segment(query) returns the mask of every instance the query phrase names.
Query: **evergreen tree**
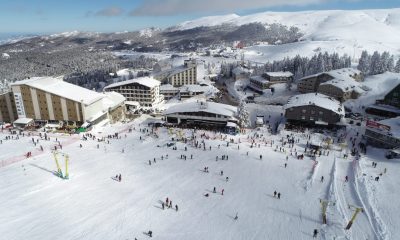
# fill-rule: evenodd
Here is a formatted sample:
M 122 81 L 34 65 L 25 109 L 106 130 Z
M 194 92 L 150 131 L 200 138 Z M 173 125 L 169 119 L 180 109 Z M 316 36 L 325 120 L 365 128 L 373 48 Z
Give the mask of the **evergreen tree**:
M 371 57 L 370 70 L 370 75 L 374 75 L 378 74 L 383 73 L 383 68 L 381 62 L 381 57 L 380 55 L 376 50 Z
M 240 104 L 239 105 L 238 109 L 239 125 L 244 128 L 246 128 L 250 126 L 249 117 L 249 113 L 247 109 L 247 105 L 245 101 L 246 100 L 241 100 Z
M 371 58 L 370 56 L 366 50 L 364 50 L 361 55 L 357 69 L 361 71 L 365 76 L 369 75 L 370 73 Z
M 394 68 L 394 72 L 399 73 L 400 73 L 400 59 L 398 59 L 398 60 L 395 67 Z

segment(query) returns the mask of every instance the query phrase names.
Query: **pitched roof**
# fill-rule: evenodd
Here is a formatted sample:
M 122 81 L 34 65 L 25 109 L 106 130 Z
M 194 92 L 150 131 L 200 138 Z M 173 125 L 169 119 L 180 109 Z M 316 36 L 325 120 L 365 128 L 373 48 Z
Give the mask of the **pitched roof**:
M 291 72 L 287 71 L 282 71 L 278 72 L 265 72 L 266 75 L 273 77 L 291 77 L 294 75 Z
M 338 101 L 331 97 L 318 93 L 306 93 L 308 94 L 304 94 L 296 95 L 290 98 L 285 106 L 285 109 L 296 107 L 313 105 L 326 109 L 330 110 L 338 114 L 343 115 L 344 113 L 344 108 L 342 104 Z

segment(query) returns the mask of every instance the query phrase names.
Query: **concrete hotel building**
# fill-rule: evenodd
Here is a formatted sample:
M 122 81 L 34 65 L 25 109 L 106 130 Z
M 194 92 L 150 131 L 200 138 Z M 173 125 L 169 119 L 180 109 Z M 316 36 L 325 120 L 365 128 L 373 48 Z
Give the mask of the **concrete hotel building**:
M 162 82 L 163 83 L 170 84 L 176 87 L 177 86 L 188 85 L 192 85 L 197 83 L 197 61 L 194 59 L 190 59 L 188 60 L 184 60 L 184 65 L 180 67 L 174 68 L 169 70 L 165 70 L 160 72 L 155 72 L 154 74 L 154 78 Z
M 105 87 L 103 91 L 113 91 L 119 93 L 125 97 L 127 101 L 132 102 L 137 102 L 143 107 L 153 107 L 163 101 L 163 97 L 160 93 L 160 82 L 150 77 L 143 77 L 141 78 L 133 79 L 112 84 Z
M 0 122 L 6 122 L 10 123 L 14 121 L 18 118 L 17 116 L 17 112 L 14 99 L 13 94 L 11 91 L 7 91 L 9 92 L 0 93 Z
M 121 95 L 116 93 L 102 94 L 65 82 L 61 79 L 46 77 L 36 77 L 30 79 L 14 82 L 11 86 L 15 101 L 18 118 L 30 118 L 35 120 L 52 121 L 78 122 L 79 123 L 88 122 L 95 124 L 103 120 L 108 118 L 116 121 L 124 115 L 124 104 L 125 98 Z

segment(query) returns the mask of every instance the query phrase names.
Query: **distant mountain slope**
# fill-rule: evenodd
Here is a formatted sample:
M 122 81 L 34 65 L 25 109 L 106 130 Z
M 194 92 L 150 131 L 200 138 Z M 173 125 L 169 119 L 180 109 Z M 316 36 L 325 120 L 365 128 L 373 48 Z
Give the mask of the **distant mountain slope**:
M 235 14 L 207 17 L 181 23 L 169 29 L 176 30 L 188 30 L 194 28 L 227 25 L 239 26 L 251 23 L 260 23 L 264 25 L 268 28 L 271 24 L 276 23 L 289 27 L 297 27 L 303 35 L 300 39 L 303 43 L 290 43 L 289 50 L 284 46 L 258 46 L 249 50 L 253 51 L 252 55 L 254 55 L 254 51 L 258 52 L 258 60 L 263 61 L 264 55 L 277 59 L 298 54 L 311 55 L 319 51 L 338 52 L 342 54 L 346 53 L 354 57 L 354 59 L 358 58 L 363 50 L 374 51 L 388 51 L 396 55 L 400 55 L 400 8 L 394 9 L 362 10 L 339 10 L 317 11 L 293 12 L 266 12 L 243 16 L 239 16 Z
M 206 26 L 215 26 L 224 24 L 241 25 L 252 23 L 259 23 L 266 24 L 279 23 L 283 25 L 298 27 L 304 34 L 304 39 L 317 40 L 330 40 L 343 39 L 366 38 L 377 41 L 388 40 L 400 42 L 400 8 L 394 9 L 364 10 L 339 10 L 317 11 L 295 12 L 265 12 L 244 16 L 240 16 L 233 14 L 220 16 L 204 17 L 196 20 L 184 22 L 172 28 L 175 30 L 185 30 L 198 27 Z M 391 36 L 391 39 L 383 39 L 383 36 Z

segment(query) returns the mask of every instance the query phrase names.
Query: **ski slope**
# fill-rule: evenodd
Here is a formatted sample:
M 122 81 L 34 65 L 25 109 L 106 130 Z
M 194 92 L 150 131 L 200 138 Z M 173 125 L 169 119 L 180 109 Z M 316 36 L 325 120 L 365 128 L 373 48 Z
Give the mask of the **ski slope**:
M 78 139 L 77 135 L 57 137 L 63 146 L 59 155 L 60 167 L 64 170 L 64 159 L 61 154 L 69 154 L 70 180 L 63 180 L 55 176 L 56 167 L 51 150 L 57 143 L 54 135 L 49 141 L 40 140 L 44 146 L 44 152 L 40 152 L 31 142 L 31 136 L 21 137 L 17 140 L 4 140 L 0 147 L 0 161 L 19 157 L 27 151 L 36 151 L 32 158 L 24 159 L 0 168 L 0 239 L 101 239 L 150 239 L 145 233 L 151 229 L 155 239 L 311 239 L 313 229 L 320 229 L 319 239 L 395 239 L 400 233 L 397 227 L 399 221 L 397 200 L 400 194 L 396 189 L 400 181 L 397 173 L 400 167 L 398 162 L 382 161 L 382 152 L 372 149 L 370 154 L 363 156 L 356 166 L 351 159 L 344 159 L 339 146 L 332 145 L 329 153 L 318 157 L 315 161 L 306 156 L 301 160 L 296 159 L 294 152 L 303 153 L 307 141 L 317 144 L 323 143 L 326 134 L 294 133 L 296 143 L 293 148 L 282 144 L 281 139 L 292 132 L 283 132 L 279 135 L 270 135 L 266 128 L 236 136 L 228 136 L 214 132 L 159 128 L 152 134 L 146 123 L 146 116 L 131 122 L 98 128 L 92 131 L 95 139 L 106 137 L 104 141 Z M 352 228 L 346 232 L 344 228 L 352 213 L 347 204 L 362 205 L 367 211 L 359 216 Z M 328 207 L 328 225 L 321 225 L 320 199 L 328 199 L 336 204 Z M 176 142 L 177 151 L 165 145 L 173 138 L 190 137 L 196 136 L 195 141 Z M 171 209 L 162 210 L 161 204 L 167 197 L 179 206 L 179 210 Z M 379 182 L 371 180 L 382 167 L 389 169 Z M 117 173 L 122 175 L 121 183 L 112 179 Z M 371 161 L 378 161 L 378 168 L 370 169 Z M 272 195 L 275 190 L 283 195 L 279 200 Z M 194 142 L 205 143 L 205 147 L 195 148 Z M 355 130 L 343 133 L 349 138 L 355 134 Z M 107 137 L 119 132 L 120 139 Z M 4 139 L 9 133 L 1 132 L 0 139 Z M 343 183 L 346 175 L 351 179 L 348 183 Z M 227 155 L 229 160 L 221 160 L 222 155 Z M 187 155 L 187 160 L 182 159 L 180 155 Z M 325 176 L 325 182 L 320 181 L 321 176 Z M 207 165 L 209 172 L 203 172 Z M 231 138 L 234 142 L 227 145 Z M 239 218 L 234 220 L 236 212 Z M 213 186 L 218 192 L 213 193 Z M 250 147 L 254 139 L 255 145 Z

